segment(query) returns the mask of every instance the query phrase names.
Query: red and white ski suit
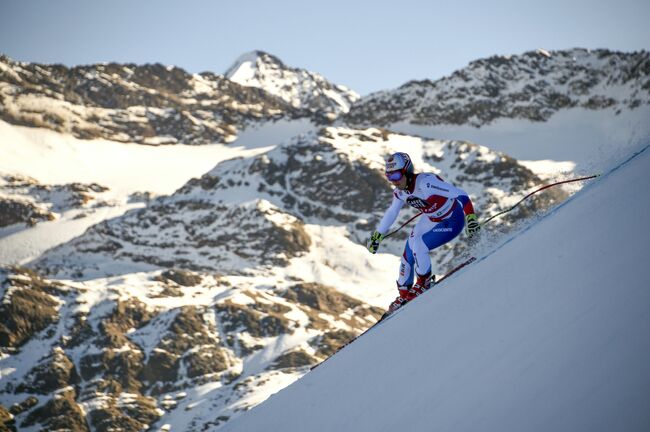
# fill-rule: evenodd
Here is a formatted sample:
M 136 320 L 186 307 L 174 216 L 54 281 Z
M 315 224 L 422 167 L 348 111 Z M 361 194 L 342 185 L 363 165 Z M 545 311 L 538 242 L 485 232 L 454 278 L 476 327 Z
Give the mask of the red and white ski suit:
M 412 230 L 406 243 L 400 266 L 398 285 L 403 286 L 411 286 L 414 278 L 414 270 L 420 275 L 428 274 L 431 270 L 431 264 L 428 252 L 452 240 L 463 230 L 465 223 L 465 215 L 474 213 L 473 205 L 468 195 L 465 191 L 446 182 L 438 175 L 431 173 L 422 173 L 416 175 L 407 190 L 393 189 L 393 201 L 377 227 L 378 233 L 385 235 L 395 221 L 401 209 L 405 203 L 415 208 L 423 213 Z

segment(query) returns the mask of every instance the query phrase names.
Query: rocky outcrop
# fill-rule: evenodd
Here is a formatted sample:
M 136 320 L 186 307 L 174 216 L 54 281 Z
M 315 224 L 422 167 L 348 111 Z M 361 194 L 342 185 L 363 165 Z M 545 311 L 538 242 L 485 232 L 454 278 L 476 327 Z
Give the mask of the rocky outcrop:
M 16 432 L 16 429 L 14 416 L 11 412 L 1 405 L 0 406 L 0 432 Z
M 112 204 L 102 198 L 103 193 L 108 192 L 108 188 L 95 183 L 88 184 L 74 183 L 59 185 L 43 185 L 31 177 L 14 174 L 10 175 L 0 175 L 0 227 L 21 223 L 32 226 L 42 221 L 51 221 L 56 219 L 59 214 L 73 209 L 105 207 Z
M 79 384 L 80 379 L 75 366 L 65 352 L 61 347 L 55 347 L 48 356 L 40 361 L 29 373 L 21 384 L 16 389 L 16 393 L 26 393 L 48 395 L 60 389 Z
M 30 427 L 38 424 L 46 430 L 68 430 L 72 432 L 87 432 L 90 430 L 86 422 L 83 411 L 75 401 L 75 391 L 71 389 L 67 389 L 53 395 L 51 399 L 46 403 L 30 412 L 25 420 L 21 425 L 23 427 Z
M 118 399 L 115 397 L 106 397 L 102 398 L 102 405 L 88 413 L 88 420 L 94 431 L 108 432 L 117 430 L 128 432 L 137 432 L 143 430 L 147 430 L 162 414 L 161 410 L 157 408 L 153 399 L 131 394 L 132 395 L 124 395 Z
M 296 350 L 283 354 L 275 359 L 269 367 L 269 369 L 292 369 L 299 368 L 312 365 L 316 363 L 317 359 L 302 350 Z
M 8 199 L 0 199 L 0 227 L 3 227 L 19 223 L 24 223 L 29 226 L 33 226 L 40 221 L 54 220 L 55 218 L 54 214 L 42 209 L 31 203 Z
M 219 373 L 227 370 L 231 363 L 228 355 L 222 347 L 220 340 L 213 335 L 203 318 L 204 310 L 196 307 L 183 307 L 176 311 L 176 315 L 167 328 L 166 332 L 162 333 L 160 341 L 149 355 L 142 373 L 142 377 L 152 388 L 152 393 L 157 394 L 170 391 L 175 388 L 178 382 L 184 379 L 194 379 L 200 377 L 207 379 L 211 377 L 218 382 L 220 378 Z M 185 376 L 181 376 L 181 368 L 185 372 Z
M 17 348 L 29 341 L 33 336 L 47 328 L 58 320 L 58 310 L 59 303 L 51 293 L 57 293 L 61 285 L 57 283 L 45 280 L 32 271 L 22 268 L 15 268 L 1 284 L 4 285 L 2 300 L 0 304 L 0 347 Z

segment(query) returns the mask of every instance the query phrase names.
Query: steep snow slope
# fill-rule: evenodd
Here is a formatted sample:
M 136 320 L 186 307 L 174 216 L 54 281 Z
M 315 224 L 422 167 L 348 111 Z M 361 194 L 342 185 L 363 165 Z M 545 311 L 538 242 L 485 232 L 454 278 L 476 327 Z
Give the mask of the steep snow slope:
M 495 251 L 406 308 L 305 377 L 221 430 L 233 431 L 327 431 L 338 430 L 373 431 L 413 430 L 468 431 L 643 431 L 650 427 L 650 339 L 646 333 L 650 325 L 650 268 L 643 262 L 650 254 L 650 242 L 630 216 L 650 212 L 647 171 L 650 166 L 650 151 L 645 151 L 589 186 L 529 229 L 499 247 Z

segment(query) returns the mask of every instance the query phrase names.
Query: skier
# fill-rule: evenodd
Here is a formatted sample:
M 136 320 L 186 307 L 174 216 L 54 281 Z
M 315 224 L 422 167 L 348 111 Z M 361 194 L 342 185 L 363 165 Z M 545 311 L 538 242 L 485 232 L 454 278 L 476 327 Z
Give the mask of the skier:
M 469 239 L 479 233 L 480 226 L 471 201 L 466 192 L 446 182 L 438 175 L 431 173 L 414 174 L 414 167 L 407 153 L 398 152 L 393 154 L 386 160 L 385 175 L 394 187 L 392 203 L 368 241 L 367 248 L 374 255 L 377 251 L 380 243 L 396 219 L 405 202 L 423 213 L 412 230 L 406 242 L 401 260 L 397 286 L 400 295 L 389 305 L 389 314 L 430 288 L 432 268 L 428 252 L 456 238 L 464 227 Z

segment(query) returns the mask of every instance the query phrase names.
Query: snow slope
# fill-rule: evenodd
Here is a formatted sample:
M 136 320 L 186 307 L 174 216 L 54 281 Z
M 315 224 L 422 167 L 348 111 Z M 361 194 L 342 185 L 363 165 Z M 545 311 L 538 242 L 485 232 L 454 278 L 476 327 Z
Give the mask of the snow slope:
M 220 161 L 245 154 L 243 148 L 236 142 L 229 145 L 218 144 L 194 146 L 171 145 L 151 146 L 124 143 L 101 139 L 85 140 L 41 128 L 32 128 L 12 125 L 0 120 L 0 170 L 30 176 L 46 184 L 53 184 L 73 182 L 98 183 L 120 193 L 127 194 L 139 191 L 149 191 L 159 194 L 171 194 L 191 178 L 205 173 Z
M 480 127 L 465 125 L 416 125 L 403 122 L 392 124 L 389 129 L 409 134 L 432 137 L 439 139 L 462 139 L 478 143 L 497 151 L 502 151 L 521 161 L 551 160 L 566 163 L 566 169 L 582 173 L 598 172 L 604 170 L 616 160 L 621 160 L 642 142 L 647 141 L 650 137 L 650 128 L 648 122 L 650 115 L 650 106 L 645 105 L 632 110 L 623 110 L 617 113 L 615 108 L 600 110 L 590 110 L 582 108 L 572 108 L 556 112 L 546 122 L 535 122 L 525 119 L 502 118 Z
M 162 195 L 171 194 L 193 177 L 199 177 L 223 160 L 256 155 L 293 136 L 314 129 L 313 125 L 308 119 L 270 121 L 253 125 L 240 133 L 236 141 L 228 145 L 218 144 L 189 146 L 175 145 L 148 146 L 132 143 L 124 143 L 102 139 L 84 140 L 65 134 L 41 128 L 33 128 L 13 125 L 0 120 L 0 173 L 27 175 L 42 183 L 51 185 L 77 182 L 97 183 L 110 189 L 111 205 L 80 219 L 78 210 L 65 213 L 53 221 L 43 223 L 33 229 L 27 229 L 23 224 L 0 229 L 0 265 L 9 265 L 26 262 L 37 257 L 46 250 L 68 241 L 81 234 L 89 227 L 106 219 L 119 216 L 129 210 L 144 205 L 133 203 L 129 196 L 134 193 L 151 192 Z
M 221 429 L 228 431 L 330 431 L 334 430 L 357 431 L 431 430 L 444 431 L 645 431 L 650 427 L 650 295 L 650 269 L 644 262 L 650 254 L 648 234 L 622 215 L 646 215 L 650 210 L 650 197 L 647 193 L 650 152 L 646 147 L 640 154 L 614 169 L 542 219 L 424 297 L 410 305 L 291 386 Z

